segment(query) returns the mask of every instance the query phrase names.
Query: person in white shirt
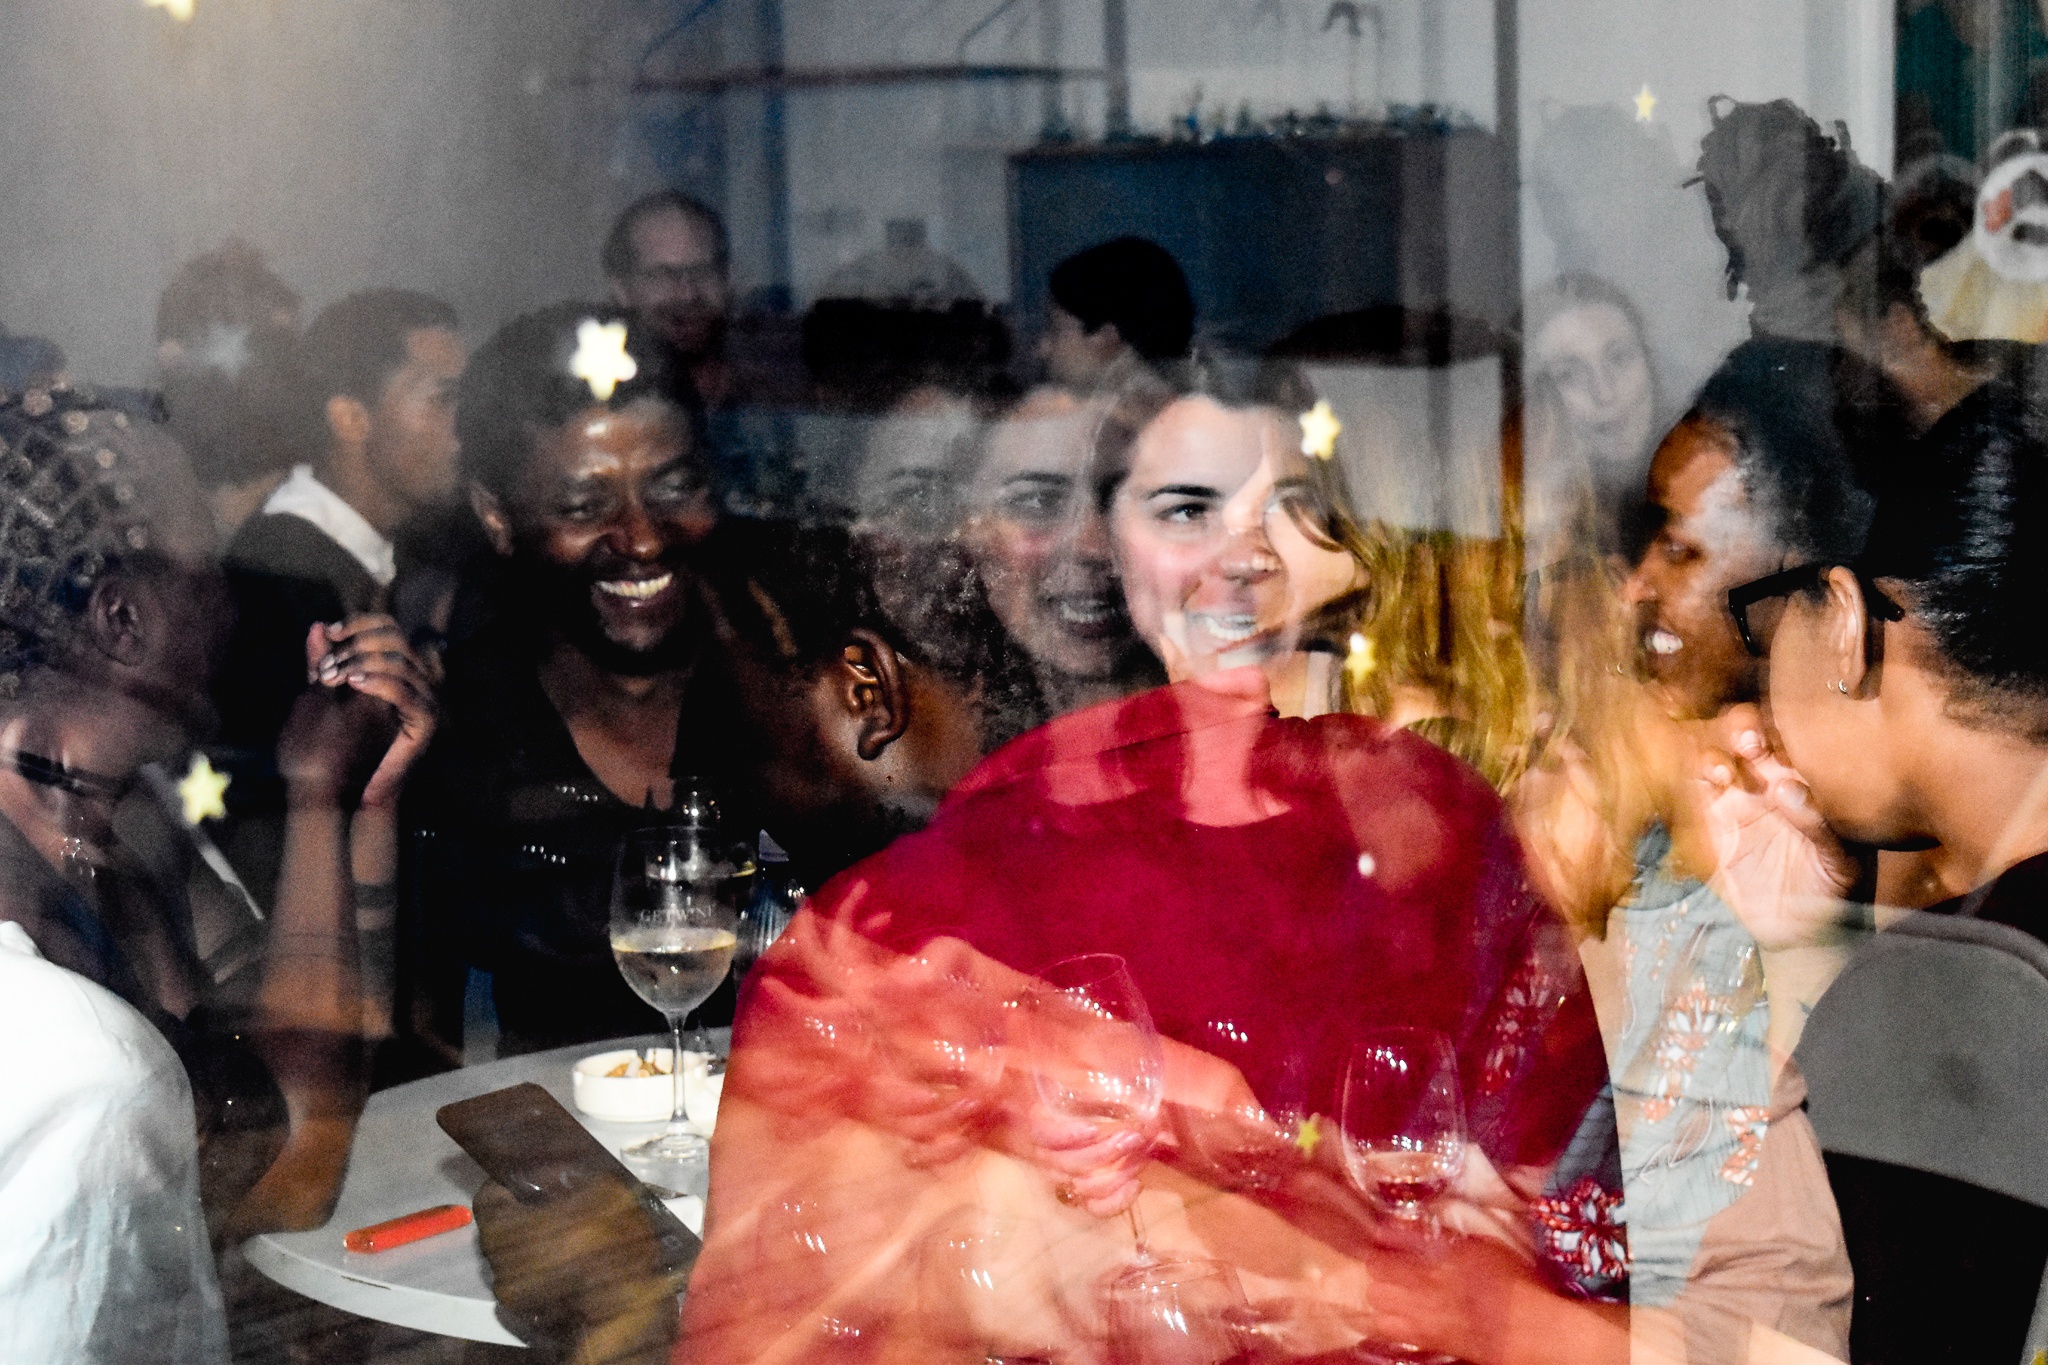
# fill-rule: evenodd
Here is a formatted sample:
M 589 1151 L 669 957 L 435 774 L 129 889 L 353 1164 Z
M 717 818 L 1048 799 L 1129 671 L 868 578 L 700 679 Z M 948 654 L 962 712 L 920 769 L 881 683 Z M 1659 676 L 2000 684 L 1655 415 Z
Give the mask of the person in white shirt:
M 299 344 L 294 425 L 308 462 L 300 464 L 228 543 L 223 559 L 237 619 L 213 691 L 222 722 L 212 761 L 231 776 L 230 822 L 216 838 L 260 906 L 273 902 L 281 846 L 281 790 L 272 758 L 294 701 L 307 685 L 303 652 L 310 627 L 366 612 L 386 612 L 398 566 L 393 542 L 402 523 L 455 489 L 454 389 L 468 359 L 454 311 L 442 300 L 411 291 L 378 288 L 342 299 L 316 317 Z
M 207 1365 L 228 1360 L 226 1327 L 201 1206 L 192 1096 L 180 1061 L 158 1031 L 131 1006 L 85 978 L 43 959 L 22 924 L 0 920 L 0 1123 L 0 1361 L 10 1365 L 151 1365 Z

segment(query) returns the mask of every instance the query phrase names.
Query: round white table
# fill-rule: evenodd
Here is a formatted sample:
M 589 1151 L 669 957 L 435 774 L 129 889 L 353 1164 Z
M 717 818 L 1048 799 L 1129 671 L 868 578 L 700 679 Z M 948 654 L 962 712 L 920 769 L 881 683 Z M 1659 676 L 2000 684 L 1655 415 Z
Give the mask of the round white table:
M 261 1234 L 242 1245 L 247 1261 L 270 1279 L 319 1302 L 366 1318 L 451 1337 L 517 1346 L 526 1344 L 500 1323 L 473 1225 L 381 1253 L 352 1253 L 342 1248 L 343 1233 L 440 1204 L 469 1204 L 485 1175 L 438 1126 L 434 1114 L 444 1105 L 528 1081 L 539 1083 L 575 1114 L 571 1093 L 571 1065 L 582 1057 L 624 1046 L 667 1046 L 667 1035 L 575 1046 L 471 1067 L 385 1090 L 371 1096 L 357 1129 L 336 1211 L 326 1226 L 315 1231 Z M 614 1123 L 576 1116 L 612 1153 L 660 1129 L 660 1123 Z M 669 1206 L 693 1231 L 702 1232 L 703 1201 L 692 1197 L 669 1201 Z M 708 1030 L 721 1053 L 730 1031 Z

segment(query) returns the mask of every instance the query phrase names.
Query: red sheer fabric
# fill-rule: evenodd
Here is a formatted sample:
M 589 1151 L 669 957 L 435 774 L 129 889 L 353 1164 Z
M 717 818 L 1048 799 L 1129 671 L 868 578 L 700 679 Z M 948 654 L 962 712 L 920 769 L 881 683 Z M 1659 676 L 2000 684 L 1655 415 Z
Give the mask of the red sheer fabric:
M 1030 972 L 1077 952 L 1122 954 L 1169 1044 L 1167 1110 L 1225 1111 L 1246 1082 L 1269 1110 L 1333 1115 L 1351 1033 L 1375 1025 L 1423 1025 L 1446 1032 L 1458 1050 L 1474 1140 L 1497 1168 L 1546 1166 L 1561 1154 L 1606 1074 L 1597 1028 L 1570 943 L 1529 888 L 1502 804 L 1476 774 L 1422 740 L 1359 717 L 1277 720 L 1256 670 L 1242 670 L 1069 715 L 994 754 L 952 793 L 930 826 L 831 882 L 751 975 L 741 1004 L 714 1158 L 709 1233 L 686 1309 L 686 1357 L 707 1360 L 864 1354 L 900 1337 L 928 1229 L 952 1207 L 1001 1201 L 1031 1163 L 1017 1112 L 1032 1102 L 1014 1037 L 1006 1082 L 924 1085 L 916 1061 L 1004 1031 Z M 1203 1239 L 1247 1245 L 1277 1215 L 1342 1251 L 1346 1238 L 1269 1188 L 1247 1199 Z M 1018 1291 L 1082 1341 L 1094 1330 L 1083 1293 Z M 1149 1168 L 1190 1207 L 1202 1204 L 1203 1167 L 1181 1142 L 1176 1171 Z M 1072 1240 L 1055 1278 L 1071 1285 L 1103 1251 L 1100 1240 Z M 1027 1217 L 1080 1231 L 1086 1216 L 1044 1200 Z M 1290 1249 L 1287 1275 L 1320 1252 Z M 998 1171 L 974 1154 L 1005 1153 Z M 1315 1181 L 1333 1194 L 1327 1161 Z

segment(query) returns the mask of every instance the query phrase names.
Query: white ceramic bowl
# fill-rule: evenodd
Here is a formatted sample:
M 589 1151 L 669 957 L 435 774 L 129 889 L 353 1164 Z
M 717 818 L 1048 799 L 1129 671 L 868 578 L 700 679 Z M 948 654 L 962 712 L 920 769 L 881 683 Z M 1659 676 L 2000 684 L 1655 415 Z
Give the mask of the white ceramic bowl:
M 668 1074 L 616 1077 L 605 1074 L 622 1063 L 634 1061 L 640 1054 L 628 1048 L 597 1054 L 577 1061 L 572 1071 L 572 1094 L 576 1108 L 590 1118 L 615 1122 L 658 1122 L 670 1118 L 672 1103 L 672 1080 Z M 714 1122 L 723 1077 L 708 1075 L 708 1054 L 687 1052 L 683 1054 L 684 1107 L 690 1120 L 707 1128 Z M 660 1048 L 651 1052 L 656 1065 L 666 1068 L 669 1063 L 670 1049 Z

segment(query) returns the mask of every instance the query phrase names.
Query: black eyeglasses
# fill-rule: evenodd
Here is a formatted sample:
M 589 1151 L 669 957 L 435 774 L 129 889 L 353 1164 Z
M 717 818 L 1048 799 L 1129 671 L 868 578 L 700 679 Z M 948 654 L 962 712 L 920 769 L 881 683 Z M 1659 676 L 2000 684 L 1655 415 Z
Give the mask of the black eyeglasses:
M 1752 623 L 1751 610 L 1760 602 L 1785 597 L 1818 585 L 1834 564 L 1812 563 L 1770 574 L 1727 590 L 1727 603 L 1745 647 L 1751 656 L 1760 658 L 1769 654 L 1769 629 Z M 1904 620 L 1905 610 L 1876 587 L 1866 574 L 1852 568 L 1863 593 L 1868 610 L 1880 619 L 1894 622 Z

